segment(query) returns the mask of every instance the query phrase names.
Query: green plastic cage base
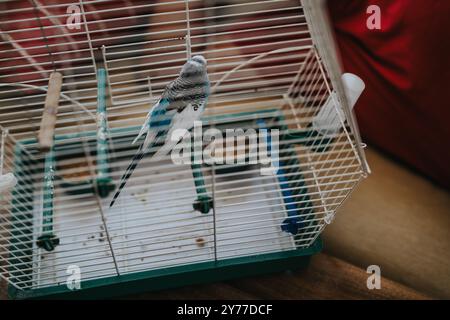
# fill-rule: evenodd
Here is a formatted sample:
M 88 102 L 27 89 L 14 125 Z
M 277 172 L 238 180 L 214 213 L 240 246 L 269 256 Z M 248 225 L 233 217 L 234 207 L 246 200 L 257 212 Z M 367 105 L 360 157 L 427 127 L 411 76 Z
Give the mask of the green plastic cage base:
M 251 276 L 293 270 L 299 270 L 307 266 L 311 257 L 322 250 L 322 242 L 319 237 L 314 244 L 307 248 L 289 251 L 229 259 L 161 269 L 93 280 L 81 281 L 80 290 L 71 290 L 64 284 L 52 287 L 29 290 L 18 290 L 10 285 L 8 290 L 10 299 L 97 299 L 130 295 L 139 293 L 156 291 L 184 286 L 222 281 Z
M 319 237 L 316 242 L 309 247 L 266 254 L 258 254 L 234 258 L 227 258 L 214 261 L 188 264 L 181 266 L 174 266 L 146 271 L 139 271 L 118 276 L 110 276 L 81 282 L 81 290 L 72 291 L 68 289 L 65 283 L 34 289 L 20 290 L 9 283 L 9 296 L 14 299 L 49 298 L 95 298 L 124 295 L 138 292 L 159 290 L 193 284 L 224 280 L 252 275 L 300 268 L 306 265 L 310 256 L 320 251 L 323 246 Z M 32 225 L 29 232 L 15 231 L 16 227 L 21 225 L 21 220 L 30 218 L 33 212 L 32 199 L 33 190 L 32 183 L 20 169 L 27 165 L 29 159 L 25 158 L 20 148 L 16 147 L 16 170 L 19 182 L 13 193 L 13 220 L 11 249 L 16 250 L 21 249 L 23 253 L 10 259 L 12 265 L 17 261 L 28 261 L 32 248 L 21 243 L 31 240 L 32 235 Z M 192 169 L 195 180 L 195 188 L 198 196 L 197 201 L 193 203 L 194 208 L 207 216 L 214 203 L 205 190 L 202 175 L 197 172 L 195 164 Z M 284 195 L 294 201 L 309 201 L 304 183 L 298 183 L 302 178 L 302 171 L 296 171 L 294 175 L 290 175 L 287 179 L 279 177 L 280 184 L 298 189 L 290 194 Z M 253 123 L 258 119 L 277 119 L 277 122 L 283 122 L 283 118 L 278 110 L 264 110 L 257 113 L 242 113 L 223 116 L 221 124 L 227 123 L 227 119 L 246 118 L 238 122 Z M 111 130 L 112 139 L 128 139 L 139 130 L 139 126 Z M 297 215 L 299 211 L 308 218 L 313 213 L 298 207 L 294 207 L 285 199 L 287 218 L 291 215 Z M 284 145 L 280 150 L 280 157 L 296 154 L 291 145 Z M 68 141 L 80 138 L 80 134 L 74 134 L 54 137 L 57 142 Z M 295 132 L 295 136 L 284 136 L 279 140 L 300 139 L 309 135 Z M 83 136 L 95 141 L 96 132 L 84 132 Z M 292 159 L 280 165 L 299 165 L 298 160 Z M 206 118 L 202 120 L 206 126 L 218 120 Z M 20 142 L 25 146 L 35 144 L 35 139 Z M 286 126 L 276 127 L 282 130 L 287 130 Z M 292 238 L 297 239 L 303 235 L 300 234 Z M 10 272 L 13 277 L 17 270 Z M 25 197 L 30 202 L 22 202 Z M 310 223 L 307 227 L 316 227 Z M 293 141 L 293 144 L 302 142 Z

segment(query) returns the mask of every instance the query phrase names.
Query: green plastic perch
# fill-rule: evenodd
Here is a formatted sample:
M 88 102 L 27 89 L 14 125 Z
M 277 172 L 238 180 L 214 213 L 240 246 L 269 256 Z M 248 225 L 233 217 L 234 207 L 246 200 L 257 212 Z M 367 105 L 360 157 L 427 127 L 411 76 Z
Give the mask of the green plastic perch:
M 194 202 L 193 206 L 194 210 L 196 210 L 204 214 L 208 214 L 213 207 L 214 203 L 212 197 L 208 196 L 206 188 L 202 171 L 202 166 L 199 164 L 195 164 L 194 149 L 194 144 L 192 144 L 191 151 L 191 168 L 193 176 L 196 189 L 197 196 L 197 200 Z
M 53 233 L 53 210 L 54 188 L 54 183 L 55 161 L 53 147 L 45 156 L 44 182 L 43 203 L 42 233 L 37 240 L 37 246 L 44 249 L 49 252 L 54 250 L 57 245 L 59 245 L 60 241 L 58 237 Z
M 109 174 L 108 151 L 108 129 L 107 124 L 106 101 L 106 73 L 105 69 L 101 68 L 97 70 L 97 80 L 98 82 L 97 87 L 98 91 L 97 100 L 97 177 L 96 179 L 97 189 L 99 196 L 104 198 L 108 196 L 110 192 L 114 189 L 112 179 Z

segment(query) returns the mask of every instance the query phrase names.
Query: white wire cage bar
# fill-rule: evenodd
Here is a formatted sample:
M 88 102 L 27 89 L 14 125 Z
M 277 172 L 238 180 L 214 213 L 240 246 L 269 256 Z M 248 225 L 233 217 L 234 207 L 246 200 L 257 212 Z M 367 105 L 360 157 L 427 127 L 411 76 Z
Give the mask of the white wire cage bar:
M 2 145 L 2 171 L 16 174 L 18 185 L 1 193 L 0 200 L 0 276 L 19 292 L 65 286 L 68 267 L 75 265 L 81 269 L 83 281 L 120 277 L 141 272 L 285 252 L 301 251 L 312 247 L 325 226 L 332 222 L 335 213 L 356 186 L 369 172 L 357 126 L 342 85 L 336 51 L 325 17 L 317 1 L 259 0 L 120 1 L 58 1 L 51 4 L 33 0 L 0 2 L 0 127 L 4 137 Z M 220 143 L 224 154 L 230 155 L 234 163 L 194 164 L 175 165 L 169 156 L 157 161 L 147 157 L 142 160 L 114 207 L 109 208 L 110 194 L 136 150 L 131 144 L 151 105 L 155 103 L 167 84 L 177 76 L 186 59 L 197 54 L 205 55 L 213 91 L 202 119 L 203 129 L 242 129 L 243 135 L 227 137 Z M 55 133 L 55 145 L 51 153 L 41 153 L 36 138 L 41 120 L 49 76 L 55 70 L 64 75 Z M 277 174 L 261 175 L 264 165 L 246 162 L 251 130 L 277 130 L 278 139 L 265 142 L 280 152 Z M 98 95 L 99 69 L 106 73 L 107 172 L 109 186 L 103 194 L 99 188 Z M 333 137 L 322 135 L 311 125 L 327 101 L 331 101 L 340 129 Z M 52 247 L 42 246 L 42 235 L 52 236 Z M 235 138 L 242 142 L 243 155 L 235 152 Z M 79 9 L 79 16 L 67 8 L 72 5 Z

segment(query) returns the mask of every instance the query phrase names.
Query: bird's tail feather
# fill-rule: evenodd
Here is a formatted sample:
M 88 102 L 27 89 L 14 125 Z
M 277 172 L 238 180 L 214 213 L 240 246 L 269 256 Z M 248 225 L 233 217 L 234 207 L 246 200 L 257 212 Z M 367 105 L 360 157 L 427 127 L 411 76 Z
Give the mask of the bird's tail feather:
M 121 179 L 120 185 L 113 198 L 110 204 L 110 208 L 112 207 L 119 196 L 121 192 L 121 191 L 125 186 L 128 180 L 137 166 L 141 159 L 145 156 L 145 152 L 143 148 L 141 146 L 134 156 L 131 162 L 127 168 Z

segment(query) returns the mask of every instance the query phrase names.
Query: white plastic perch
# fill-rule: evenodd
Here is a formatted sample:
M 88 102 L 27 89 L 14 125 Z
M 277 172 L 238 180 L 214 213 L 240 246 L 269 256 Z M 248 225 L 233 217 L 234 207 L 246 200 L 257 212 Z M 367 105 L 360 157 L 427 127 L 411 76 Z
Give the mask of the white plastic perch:
M 345 115 L 338 102 L 336 92 L 332 92 L 318 114 L 313 118 L 313 126 L 315 130 L 319 132 L 324 136 L 331 138 L 335 137 L 345 121 Z M 342 75 L 342 80 L 347 98 L 351 109 L 352 110 L 365 88 L 365 84 L 362 79 L 355 75 L 350 73 L 346 73 Z

